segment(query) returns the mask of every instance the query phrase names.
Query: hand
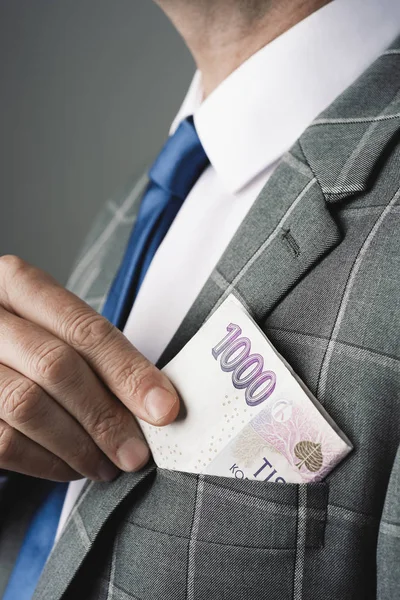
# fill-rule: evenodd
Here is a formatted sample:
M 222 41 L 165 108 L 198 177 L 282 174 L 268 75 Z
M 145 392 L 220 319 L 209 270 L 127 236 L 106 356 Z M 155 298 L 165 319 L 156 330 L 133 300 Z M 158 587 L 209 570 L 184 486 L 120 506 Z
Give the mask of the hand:
M 0 468 L 52 480 L 65 481 L 87 477 L 94 480 L 112 480 L 121 470 L 134 472 L 144 466 L 149 458 L 149 452 L 134 416 L 156 425 L 164 425 L 173 421 L 179 412 L 179 399 L 170 381 L 134 348 L 123 334 L 81 300 L 42 271 L 13 256 L 2 256 L 0 260 Z

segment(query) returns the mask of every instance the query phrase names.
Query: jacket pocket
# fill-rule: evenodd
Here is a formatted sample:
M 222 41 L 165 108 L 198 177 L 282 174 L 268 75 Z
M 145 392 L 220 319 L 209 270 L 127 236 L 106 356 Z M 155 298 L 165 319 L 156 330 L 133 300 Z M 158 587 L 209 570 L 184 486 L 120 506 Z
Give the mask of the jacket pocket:
M 157 469 L 146 490 L 135 496 L 125 516 L 125 523 L 119 533 L 114 552 L 120 559 L 117 586 L 142 600 L 259 600 L 264 597 L 269 600 L 298 599 L 309 556 L 316 557 L 323 545 L 328 499 L 328 483 L 289 484 L 233 479 L 209 475 L 205 476 L 161 469 Z
M 197 489 L 197 510 L 199 521 L 197 537 L 205 542 L 249 546 L 257 548 L 283 549 L 292 550 L 298 546 L 300 535 L 306 548 L 318 548 L 323 547 L 328 498 L 328 483 L 290 484 L 231 479 L 206 475 L 199 478 Z

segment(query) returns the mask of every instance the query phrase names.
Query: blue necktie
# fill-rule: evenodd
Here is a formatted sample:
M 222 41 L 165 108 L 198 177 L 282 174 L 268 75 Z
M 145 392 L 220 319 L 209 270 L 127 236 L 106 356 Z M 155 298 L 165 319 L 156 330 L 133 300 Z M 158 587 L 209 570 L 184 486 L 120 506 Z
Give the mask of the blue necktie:
M 158 248 L 191 189 L 209 162 L 199 139 L 191 117 L 181 123 L 174 135 L 169 138 L 149 173 L 150 182 L 139 209 L 136 222 L 132 232 L 122 264 L 110 290 L 103 312 L 105 316 L 119 328 L 123 329 L 136 296 L 152 260 Z
M 191 189 L 209 163 L 194 126 L 193 119 L 190 117 L 181 123 L 174 135 L 169 138 L 149 173 L 150 181 L 141 203 L 136 220 L 121 266 L 113 283 L 103 310 L 103 315 L 117 327 L 123 329 L 131 308 L 151 262 L 158 248 Z M 4 595 L 3 600 L 31 600 L 44 566 L 53 545 L 68 484 L 56 483 L 35 514 L 27 531 Z

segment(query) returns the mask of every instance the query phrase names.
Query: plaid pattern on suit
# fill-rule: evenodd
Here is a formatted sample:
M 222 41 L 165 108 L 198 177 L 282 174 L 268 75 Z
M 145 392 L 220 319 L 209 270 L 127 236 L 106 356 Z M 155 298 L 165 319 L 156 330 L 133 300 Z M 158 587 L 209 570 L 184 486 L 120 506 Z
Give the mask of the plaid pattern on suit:
M 49 559 L 35 595 L 35 600 L 52 600 L 80 598 L 103 600 L 221 600 L 362 600 L 366 599 L 393 600 L 400 597 L 400 384 L 400 62 L 400 38 L 306 130 L 274 172 L 160 360 L 160 367 L 176 354 L 233 289 L 278 350 L 284 356 L 355 445 L 355 451 L 321 483 L 304 485 L 265 483 L 186 474 L 156 469 L 152 463 L 139 474 L 124 474 L 111 484 L 88 484 L 80 496 L 60 540 Z M 142 179 L 128 195 L 107 204 L 91 232 L 69 283 L 71 289 L 100 311 L 122 256 L 146 180 Z

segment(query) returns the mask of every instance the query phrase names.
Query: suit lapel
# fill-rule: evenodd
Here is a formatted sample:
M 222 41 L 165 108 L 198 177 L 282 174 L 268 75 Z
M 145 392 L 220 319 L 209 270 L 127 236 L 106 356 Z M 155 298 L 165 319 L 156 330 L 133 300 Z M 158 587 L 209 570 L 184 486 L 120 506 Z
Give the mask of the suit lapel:
M 285 156 L 258 198 L 158 363 L 161 367 L 180 350 L 229 293 L 234 292 L 257 321 L 261 321 L 301 278 L 342 240 L 340 229 L 333 216 L 334 204 L 360 194 L 371 187 L 384 156 L 400 129 L 400 37 L 387 52 L 352 86 L 308 128 L 291 150 Z M 35 595 L 34 600 L 59 599 L 71 581 L 108 518 L 127 496 L 153 472 L 154 465 L 140 473 L 123 475 L 111 484 L 89 485 L 82 494 L 55 549 L 49 559 Z M 124 250 L 112 258 L 115 268 L 99 291 L 104 296 L 111 282 Z M 112 253 L 115 240 L 111 237 L 106 250 Z M 128 239 L 130 228 L 124 240 L 123 247 Z
M 32 600 L 59 600 L 70 583 L 87 555 L 101 530 L 109 518 L 133 489 L 145 481 L 154 471 L 154 465 L 151 464 L 139 473 L 129 474 L 123 474 L 114 482 L 107 484 L 101 484 L 87 483 L 70 516 L 60 539 L 54 548 L 47 562 Z
M 339 243 L 341 238 L 339 230 L 327 207 L 324 196 L 316 178 L 306 163 L 298 158 L 303 156 L 297 144 L 283 159 L 250 211 L 168 347 L 161 358 L 160 365 L 166 364 L 189 340 L 203 323 L 230 293 L 234 292 L 247 308 L 256 321 L 260 321 L 319 259 Z
M 256 321 L 261 321 L 296 283 L 326 254 L 342 240 L 340 230 L 333 216 L 335 205 L 370 189 L 392 143 L 396 142 L 400 128 L 400 36 L 384 54 L 317 119 L 305 131 L 291 150 L 284 157 L 258 198 L 159 361 L 159 366 L 163 366 L 177 354 L 204 322 L 232 291 L 241 300 Z

